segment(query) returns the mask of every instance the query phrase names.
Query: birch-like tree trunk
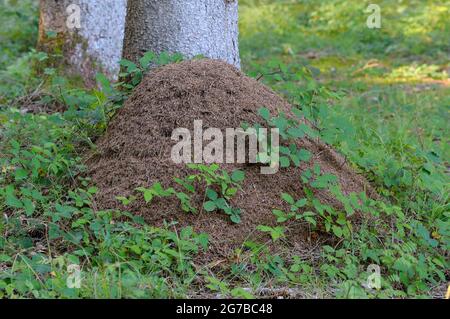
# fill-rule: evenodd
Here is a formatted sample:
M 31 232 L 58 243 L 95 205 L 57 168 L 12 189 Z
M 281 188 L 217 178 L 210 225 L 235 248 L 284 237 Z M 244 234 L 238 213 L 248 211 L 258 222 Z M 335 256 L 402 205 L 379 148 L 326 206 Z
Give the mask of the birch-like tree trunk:
M 198 55 L 203 55 L 210 58 L 221 59 L 240 68 L 238 41 L 238 0 L 130 0 L 128 5 L 126 21 L 123 57 L 136 62 L 145 52 L 151 51 L 157 53 L 165 52 L 174 53 L 180 53 L 189 58 Z
M 97 72 L 103 72 L 111 79 L 116 79 L 120 68 L 118 63 L 122 55 L 127 0 L 40 0 L 40 15 L 38 49 L 47 52 L 51 57 L 54 66 L 60 66 L 66 72 L 82 76 L 86 83 L 92 83 Z M 61 59 L 54 59 L 55 54 L 62 55 Z

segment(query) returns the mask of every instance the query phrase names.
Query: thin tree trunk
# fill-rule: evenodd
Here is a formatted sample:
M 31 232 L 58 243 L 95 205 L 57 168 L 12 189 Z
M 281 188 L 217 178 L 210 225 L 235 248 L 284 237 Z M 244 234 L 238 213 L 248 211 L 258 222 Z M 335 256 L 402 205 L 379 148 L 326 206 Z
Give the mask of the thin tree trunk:
M 198 55 L 203 55 L 210 58 L 221 59 L 240 68 L 238 41 L 238 0 L 131 0 L 128 5 L 125 31 L 124 50 L 123 58 L 136 61 L 146 52 L 151 51 L 157 53 L 165 52 L 174 53 L 180 53 L 189 58 Z
M 115 79 L 119 71 L 119 66 L 118 62 L 121 58 L 123 42 L 127 0 L 40 0 L 40 17 L 38 49 L 47 52 L 53 61 L 53 66 L 60 66 L 68 73 L 81 75 L 87 83 L 92 83 L 97 72 L 103 72 L 111 79 Z M 55 54 L 62 55 L 62 59 L 54 59 Z M 77 20 L 77 11 L 79 7 L 79 24 Z

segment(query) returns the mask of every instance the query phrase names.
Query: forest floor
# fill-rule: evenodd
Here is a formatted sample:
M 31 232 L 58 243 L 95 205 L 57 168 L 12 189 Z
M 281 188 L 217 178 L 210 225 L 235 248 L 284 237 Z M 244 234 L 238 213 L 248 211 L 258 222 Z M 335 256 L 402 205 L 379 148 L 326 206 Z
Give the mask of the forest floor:
M 42 69 L 43 77 L 33 71 L 49 57 L 33 50 L 37 36 L 37 10 L 35 1 L 28 0 L 0 6 L 0 18 L 4 27 L 0 32 L 0 209 L 0 298 L 80 298 L 267 297 L 300 298 L 344 297 L 351 298 L 443 298 L 449 281 L 450 213 L 448 198 L 450 74 L 449 18 L 450 1 L 380 1 L 382 29 L 369 29 L 366 25 L 365 3 L 356 0 L 290 1 L 240 0 L 240 41 L 243 71 L 271 87 L 293 104 L 303 106 L 303 112 L 317 127 L 321 139 L 342 153 L 349 165 L 369 181 L 381 198 L 372 201 L 360 193 L 347 198 L 334 189 L 336 198 L 345 207 L 340 211 L 333 211 L 317 202 L 313 196 L 303 199 L 279 193 L 292 212 L 274 211 L 280 225 L 260 225 L 253 231 L 269 234 L 268 239 L 283 249 L 274 252 L 266 242 L 243 242 L 230 258 L 201 264 L 196 257 L 211 245 L 206 234 L 172 224 L 155 227 L 126 211 L 105 211 L 97 208 L 93 199 L 99 190 L 85 175 L 84 157 L 105 130 L 111 117 L 133 89 L 116 87 L 100 76 L 101 89 L 86 89 L 75 81 L 58 75 L 57 69 Z M 329 225 L 323 230 L 332 240 L 320 245 L 298 247 L 284 239 L 294 217 L 309 227 L 314 238 L 317 224 Z M 355 210 L 372 217 L 353 226 L 351 216 Z M 127 73 L 138 81 L 146 69 L 141 66 L 129 68 Z M 176 61 L 177 57 L 161 56 L 157 62 L 163 64 Z M 295 214 L 298 207 L 307 205 L 310 214 Z M 124 197 L 120 199 L 125 206 L 133 199 Z M 378 287 L 369 286 L 374 280 L 381 279 Z

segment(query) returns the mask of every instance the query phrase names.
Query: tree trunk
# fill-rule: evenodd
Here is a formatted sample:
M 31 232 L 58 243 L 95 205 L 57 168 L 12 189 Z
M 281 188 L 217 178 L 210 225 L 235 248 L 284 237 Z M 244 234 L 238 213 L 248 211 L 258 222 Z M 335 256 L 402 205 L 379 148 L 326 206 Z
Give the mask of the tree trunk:
M 189 58 L 198 55 L 203 55 L 210 58 L 221 59 L 240 68 L 238 41 L 238 0 L 131 0 L 128 5 L 126 21 L 123 58 L 136 62 L 145 52 L 151 51 L 157 53 L 165 52 L 174 53 L 180 53 Z
M 63 68 L 66 73 L 81 75 L 87 84 L 93 84 L 96 72 L 103 72 L 111 79 L 115 79 L 120 68 L 118 63 L 121 58 L 123 42 L 126 10 L 126 0 L 40 0 L 40 16 L 38 49 L 46 52 L 51 56 L 52 66 Z M 55 57 L 55 55 L 62 55 L 61 59 Z

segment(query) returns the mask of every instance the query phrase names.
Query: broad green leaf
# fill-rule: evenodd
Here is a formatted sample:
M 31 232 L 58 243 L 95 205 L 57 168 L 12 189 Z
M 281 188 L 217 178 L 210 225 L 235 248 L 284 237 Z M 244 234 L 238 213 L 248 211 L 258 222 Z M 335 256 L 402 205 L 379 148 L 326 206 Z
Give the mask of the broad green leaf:
M 264 119 L 264 120 L 269 121 L 271 117 L 270 111 L 267 108 L 263 107 L 258 110 L 259 115 Z
M 288 129 L 287 132 L 291 137 L 296 138 L 301 138 L 305 136 L 305 135 L 304 131 L 297 127 L 292 127 Z
M 233 172 L 231 178 L 234 182 L 242 182 L 245 178 L 245 172 L 244 172 L 240 170 L 236 170 L 234 171 Z
M 281 196 L 283 200 L 292 205 L 295 203 L 295 202 L 292 196 L 287 193 L 282 193 Z
M 341 227 L 335 225 L 334 224 L 332 228 L 334 235 L 336 235 L 338 237 L 342 237 L 343 234 L 342 229 Z
M 216 204 L 212 201 L 206 201 L 203 205 L 204 208 L 207 212 L 211 212 L 217 209 Z
M 302 161 L 307 162 L 311 159 L 312 155 L 308 150 L 304 149 L 300 149 L 297 154 L 298 158 Z
M 280 158 L 280 166 L 283 168 L 289 167 L 290 166 L 290 162 L 289 158 L 282 156 Z
M 307 204 L 308 200 L 309 199 L 304 198 L 302 199 L 300 199 L 295 202 L 295 206 L 299 208 L 303 207 Z
M 218 196 L 217 192 L 209 188 L 208 188 L 206 192 L 206 194 L 207 198 L 211 200 L 212 201 L 213 201 L 217 200 Z

